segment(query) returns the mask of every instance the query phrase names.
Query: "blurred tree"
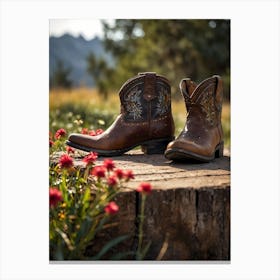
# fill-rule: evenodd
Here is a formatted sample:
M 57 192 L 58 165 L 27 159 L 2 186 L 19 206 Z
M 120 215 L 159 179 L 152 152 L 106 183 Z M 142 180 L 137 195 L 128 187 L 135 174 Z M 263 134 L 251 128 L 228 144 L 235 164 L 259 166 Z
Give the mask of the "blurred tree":
M 87 63 L 88 65 L 87 70 L 88 72 L 92 77 L 100 93 L 103 95 L 104 99 L 107 99 L 108 95 L 108 90 L 111 88 L 110 83 L 110 78 L 112 77 L 113 73 L 113 69 L 109 68 L 105 60 L 101 58 L 98 59 L 93 53 L 90 53 L 87 59 Z
M 69 77 L 70 72 L 71 74 L 71 69 L 69 68 L 65 68 L 65 67 L 62 61 L 59 60 L 57 63 L 56 69 L 55 69 L 53 77 L 50 77 L 50 86 L 51 88 L 55 87 L 60 88 L 65 88 L 70 89 L 72 86 L 72 82 Z
M 177 94 L 179 81 L 185 77 L 189 77 L 198 82 L 214 74 L 221 75 L 225 82 L 224 87 L 225 99 L 229 100 L 230 66 L 230 20 L 139 20 L 121 19 L 115 21 L 114 27 L 103 21 L 103 27 L 105 36 L 104 42 L 106 49 L 112 53 L 116 61 L 116 67 L 114 72 L 107 73 L 106 79 L 111 81 L 105 87 L 117 89 L 121 86 L 124 81 L 140 72 L 153 71 L 166 76 L 170 80 L 172 87 L 172 92 Z M 97 77 L 97 81 L 101 78 Z

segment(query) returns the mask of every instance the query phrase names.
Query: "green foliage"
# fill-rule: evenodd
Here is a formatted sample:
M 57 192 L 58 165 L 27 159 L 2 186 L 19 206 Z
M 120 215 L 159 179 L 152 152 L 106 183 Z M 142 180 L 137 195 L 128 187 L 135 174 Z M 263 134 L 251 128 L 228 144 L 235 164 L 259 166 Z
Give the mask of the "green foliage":
M 56 68 L 54 72 L 54 76 L 50 78 L 50 88 L 63 88 L 70 89 L 72 86 L 72 82 L 69 77 L 70 72 L 71 74 L 71 69 L 64 66 L 63 62 L 59 60 L 57 63 L 57 64 Z
M 87 106 L 83 104 L 77 104 L 69 102 L 70 103 L 65 103 L 56 109 L 50 110 L 49 121 L 50 131 L 53 133 L 59 129 L 59 128 L 63 127 L 70 133 L 75 132 L 73 133 L 81 132 L 82 127 L 85 127 L 91 130 L 99 128 L 106 129 L 113 121 L 116 116 L 112 113 L 105 110 L 101 110 L 98 108 L 92 108 L 91 106 Z
M 230 20 L 224 20 L 131 20 L 126 19 L 124 20 L 116 20 L 115 25 L 111 26 L 103 22 L 105 35 L 104 43 L 107 50 L 111 52 L 116 60 L 116 67 L 114 72 L 111 76 L 107 75 L 107 79 L 111 80 L 107 88 L 118 89 L 124 81 L 133 76 L 139 72 L 152 71 L 167 76 L 171 83 L 173 93 L 177 93 L 179 81 L 184 77 L 189 77 L 198 82 L 212 75 L 217 74 L 221 76 L 225 82 L 224 87 L 225 99 L 229 101 L 230 89 L 229 84 L 230 70 Z
M 93 53 L 92 53 L 88 56 L 87 60 L 88 66 L 87 70 L 90 75 L 92 76 L 100 93 L 104 98 L 105 99 L 107 99 L 108 95 L 108 90 L 110 87 L 110 80 L 107 78 L 113 75 L 113 70 L 109 67 L 108 66 L 105 60 L 101 58 L 97 59 Z
M 107 181 L 110 176 L 114 176 L 113 170 L 104 170 L 104 177 L 89 176 L 90 170 L 95 166 L 93 161 L 84 166 L 74 167 L 72 163 L 66 167 L 61 165 L 61 158 L 65 156 L 73 160 L 69 155 L 67 156 L 64 143 L 66 135 L 58 139 L 53 137 L 49 140 L 54 140 L 50 150 L 49 185 L 50 183 L 50 225 L 49 229 L 50 247 L 50 260 L 82 260 L 93 259 L 97 260 L 101 258 L 115 246 L 126 239 L 126 236 L 120 236 L 111 240 L 94 256 L 88 256 L 86 250 L 92 243 L 98 233 L 104 230 L 104 226 L 110 225 L 110 213 L 106 213 L 105 208 L 116 196 L 119 191 L 123 188 L 125 183 L 129 181 L 130 178 L 116 179 L 116 185 L 112 186 L 108 185 Z M 54 160 L 64 145 L 64 152 L 60 158 L 59 163 L 54 164 Z

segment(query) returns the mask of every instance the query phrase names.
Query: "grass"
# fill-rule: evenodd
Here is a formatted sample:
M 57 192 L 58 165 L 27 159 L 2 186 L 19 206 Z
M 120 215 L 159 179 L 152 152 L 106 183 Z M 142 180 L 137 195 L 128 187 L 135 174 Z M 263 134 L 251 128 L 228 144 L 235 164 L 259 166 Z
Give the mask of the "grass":
M 82 126 L 91 129 L 101 128 L 106 129 L 113 121 L 120 111 L 120 103 L 118 93 L 112 92 L 107 100 L 104 100 L 95 89 L 83 88 L 77 88 L 79 89 L 65 90 L 51 90 L 49 99 L 50 115 L 50 131 L 54 132 L 61 127 L 67 128 L 69 132 L 79 132 Z M 184 102 L 182 97 L 176 100 L 172 100 L 172 111 L 175 123 L 176 131 L 175 130 L 176 137 L 180 132 L 185 124 L 186 116 L 186 111 Z M 230 148 L 230 104 L 224 102 L 222 113 L 222 122 L 224 133 L 225 147 Z
M 77 88 L 79 89 L 65 90 L 50 90 L 50 110 L 56 109 L 64 106 L 70 103 L 88 107 L 95 108 L 105 111 L 109 110 L 113 113 L 118 114 L 120 106 L 119 100 L 118 93 L 111 93 L 109 98 L 105 101 L 99 93 L 95 89 L 87 88 Z

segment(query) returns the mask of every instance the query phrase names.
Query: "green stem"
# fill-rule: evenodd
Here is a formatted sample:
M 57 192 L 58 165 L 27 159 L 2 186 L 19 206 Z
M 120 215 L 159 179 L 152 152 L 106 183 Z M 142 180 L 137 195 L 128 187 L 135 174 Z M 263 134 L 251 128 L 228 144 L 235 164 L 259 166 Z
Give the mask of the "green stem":
M 138 242 L 137 255 L 137 259 L 140 260 L 142 259 L 142 250 L 143 232 L 144 214 L 145 204 L 146 196 L 144 193 L 142 196 L 141 207 L 140 214 L 139 231 Z
M 87 180 L 89 174 L 89 171 L 91 167 L 90 165 L 87 165 L 84 173 L 84 180 L 88 181 Z

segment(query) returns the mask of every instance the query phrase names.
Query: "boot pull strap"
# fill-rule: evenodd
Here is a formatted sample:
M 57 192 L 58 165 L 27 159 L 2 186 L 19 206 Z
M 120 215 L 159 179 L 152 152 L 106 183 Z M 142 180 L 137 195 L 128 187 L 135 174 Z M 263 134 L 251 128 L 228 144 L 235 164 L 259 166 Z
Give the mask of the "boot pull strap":
M 152 72 L 145 72 L 147 73 L 141 73 L 141 75 L 143 74 L 144 76 L 144 94 L 143 96 L 145 100 L 149 101 L 155 98 L 156 98 L 156 84 L 157 78 L 156 73 Z
M 179 84 L 179 87 L 182 93 L 188 98 L 189 98 L 189 94 L 186 89 L 187 87 L 187 81 L 191 81 L 190 80 L 189 78 L 185 78 L 181 80 Z
M 138 75 L 143 76 L 147 74 L 157 75 L 156 74 L 156 72 L 139 72 Z
M 188 99 L 190 99 L 193 93 L 197 87 L 197 84 L 194 82 L 189 78 L 183 78 L 179 84 L 180 89 L 182 94 Z
M 187 90 L 188 86 L 187 88 L 187 82 L 192 80 L 189 79 L 191 78 L 185 78 L 180 81 L 179 86 L 182 96 L 183 95 L 188 112 L 193 104 L 191 100 L 189 93 Z

